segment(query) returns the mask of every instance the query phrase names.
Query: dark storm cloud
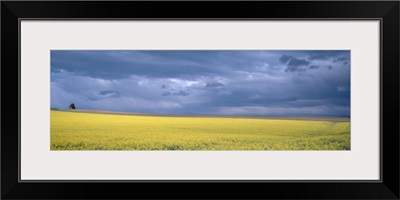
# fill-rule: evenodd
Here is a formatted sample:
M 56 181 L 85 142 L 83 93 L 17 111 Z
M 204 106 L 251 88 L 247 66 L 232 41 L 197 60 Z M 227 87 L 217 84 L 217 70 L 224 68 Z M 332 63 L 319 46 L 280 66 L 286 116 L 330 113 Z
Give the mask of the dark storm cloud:
M 318 54 L 316 55 L 311 56 L 310 55 L 309 60 L 327 60 L 332 57 L 330 56 L 332 55 L 326 54 Z
M 177 92 L 172 92 L 174 93 L 167 91 L 168 92 L 164 92 L 160 95 L 165 96 L 172 96 L 170 95 L 175 96 L 186 96 L 190 95 L 190 93 L 186 91 L 181 90 Z
M 334 56 L 335 56 L 335 52 L 327 51 L 322 51 L 320 52 L 315 52 L 311 53 L 311 57 L 310 55 L 308 59 L 311 60 L 327 60 Z
M 173 93 L 173 95 L 178 96 L 187 96 L 190 94 L 188 92 L 181 90 L 179 92 Z
M 206 87 L 220 87 L 225 85 L 223 84 L 218 82 L 214 82 L 212 83 L 208 83 L 207 82 Z
M 61 70 L 65 70 L 79 75 L 97 78 L 108 79 L 112 79 L 129 78 L 130 75 L 139 75 L 155 77 L 179 77 L 197 75 L 206 75 L 209 73 L 217 73 L 218 69 L 213 64 L 213 54 L 200 54 L 196 57 L 196 52 L 180 51 L 163 52 L 157 51 L 51 51 L 52 60 L 51 65 L 52 72 L 57 72 Z
M 348 57 L 339 57 L 335 59 L 334 62 L 346 62 L 350 60 L 350 58 Z
M 171 92 L 167 91 L 169 92 L 164 92 L 163 91 L 162 96 L 170 96 L 171 94 Z
M 308 59 L 311 60 L 325 60 L 336 59 L 339 57 L 343 58 L 341 59 L 347 58 L 344 56 L 349 56 L 349 52 L 351 51 L 341 51 L 337 50 L 339 51 L 311 51 Z
M 301 59 L 290 55 L 283 54 L 279 59 L 280 62 L 286 64 L 287 66 L 285 70 L 285 72 L 296 72 L 296 71 L 300 72 L 305 71 L 310 63 L 309 61 L 305 59 Z
M 81 109 L 101 109 L 119 111 L 172 114 L 189 114 L 264 115 L 350 115 L 350 66 L 345 62 L 350 62 L 350 51 L 286 51 L 232 50 L 172 50 L 124 51 L 66 51 L 52 50 L 51 55 L 51 107 L 66 108 L 72 101 Z
M 189 51 L 181 50 L 170 50 L 166 51 L 160 50 L 136 51 L 86 51 L 53 50 L 51 53 L 51 71 L 55 73 L 64 70 L 78 75 L 111 80 L 127 78 L 132 75 L 140 75 L 155 78 L 159 77 L 168 78 L 194 78 L 204 76 L 208 76 L 211 74 L 220 74 L 233 69 L 240 69 L 246 67 L 253 67 L 254 63 L 252 60 L 255 56 L 257 59 L 264 60 L 253 54 L 243 53 L 243 51 L 199 51 L 193 50 Z
M 304 71 L 307 69 L 303 66 L 289 66 L 289 64 L 285 70 L 285 72 L 297 72 L 295 71 L 300 72 Z
M 118 94 L 118 92 L 117 91 L 109 90 L 103 90 L 105 91 L 100 91 L 99 94 L 102 95 L 114 94 Z
M 295 58 L 296 57 L 292 57 L 287 64 L 287 68 L 284 70 L 287 72 L 304 71 L 307 69 L 307 64 L 308 66 L 310 62 L 307 61 L 307 60 Z
M 302 59 L 293 58 L 288 62 L 288 66 L 296 67 L 301 66 L 306 66 L 310 63 L 306 60 Z
M 286 55 L 282 55 L 279 60 L 279 61 L 283 63 L 287 63 L 291 58 L 294 58 L 292 56 Z

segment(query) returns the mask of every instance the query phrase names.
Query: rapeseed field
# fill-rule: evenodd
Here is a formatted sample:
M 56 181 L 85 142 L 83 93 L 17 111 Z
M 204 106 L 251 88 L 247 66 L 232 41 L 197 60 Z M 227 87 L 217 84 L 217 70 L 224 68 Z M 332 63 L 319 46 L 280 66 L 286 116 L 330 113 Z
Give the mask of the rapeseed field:
M 250 118 L 194 117 L 150 116 L 126 115 L 70 112 L 66 111 L 55 111 L 51 110 L 51 150 L 350 150 L 350 122 L 313 121 L 299 120 L 257 119 Z

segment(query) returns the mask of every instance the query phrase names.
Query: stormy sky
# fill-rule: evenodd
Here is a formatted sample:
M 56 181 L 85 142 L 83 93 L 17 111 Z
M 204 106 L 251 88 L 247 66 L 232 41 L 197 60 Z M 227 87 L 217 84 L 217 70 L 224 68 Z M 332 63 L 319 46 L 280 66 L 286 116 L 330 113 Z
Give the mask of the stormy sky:
M 66 109 L 70 103 L 74 103 L 78 109 L 88 109 L 163 114 L 220 115 L 295 116 L 350 116 L 350 51 L 346 50 L 324 51 L 320 50 L 316 51 L 294 50 L 289 51 L 255 50 L 128 50 L 124 51 L 110 50 L 51 50 L 51 108 Z

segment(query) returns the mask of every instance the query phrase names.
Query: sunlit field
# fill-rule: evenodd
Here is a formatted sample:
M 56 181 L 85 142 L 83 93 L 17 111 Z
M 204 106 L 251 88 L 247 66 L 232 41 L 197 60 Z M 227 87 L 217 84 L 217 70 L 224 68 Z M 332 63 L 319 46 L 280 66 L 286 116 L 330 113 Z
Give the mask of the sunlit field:
M 350 150 L 350 122 L 269 119 L 241 118 L 209 117 L 188 117 L 154 116 L 125 115 L 92 113 L 85 113 L 51 110 L 51 150 Z

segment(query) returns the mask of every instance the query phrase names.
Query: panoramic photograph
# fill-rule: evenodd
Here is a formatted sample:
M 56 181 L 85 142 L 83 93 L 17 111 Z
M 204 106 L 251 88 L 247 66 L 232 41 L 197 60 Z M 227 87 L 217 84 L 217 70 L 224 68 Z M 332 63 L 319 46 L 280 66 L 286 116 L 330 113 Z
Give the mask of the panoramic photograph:
M 104 150 L 171 151 L 257 150 L 261 151 L 334 150 L 351 150 L 350 143 L 350 50 L 345 50 L 50 50 L 50 150 Z

